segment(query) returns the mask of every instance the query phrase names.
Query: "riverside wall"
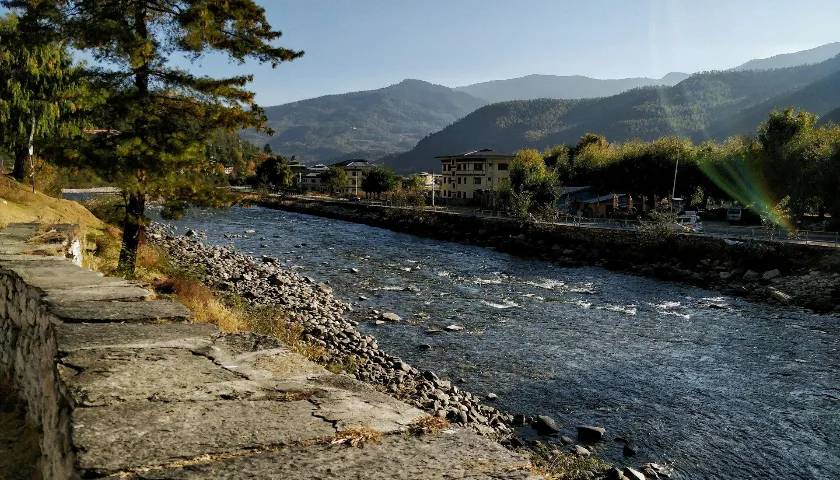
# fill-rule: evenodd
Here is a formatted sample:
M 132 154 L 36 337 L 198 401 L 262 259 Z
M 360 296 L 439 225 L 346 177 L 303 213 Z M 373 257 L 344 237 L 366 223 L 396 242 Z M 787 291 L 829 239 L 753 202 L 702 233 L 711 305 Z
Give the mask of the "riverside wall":
M 190 323 L 190 313 L 182 304 L 158 297 L 139 284 L 81 269 L 62 254 L 55 256 L 42 248 L 43 233 L 72 250 L 73 239 L 59 240 L 58 229 L 34 224 L 17 224 L 0 231 L 0 375 L 26 410 L 26 421 L 39 433 L 40 454 L 32 478 L 57 479 L 104 478 L 173 480 L 223 478 L 297 479 L 348 478 L 390 479 L 491 478 L 536 479 L 527 458 L 467 429 L 426 430 L 428 414 L 345 375 L 332 373 L 298 355 L 276 339 L 252 333 L 222 333 L 213 326 Z M 9 463 L 1 444 L 0 455 Z
M 766 241 L 741 241 L 701 235 L 677 234 L 656 237 L 632 230 L 525 222 L 512 218 L 484 217 L 448 212 L 385 207 L 360 203 L 297 198 L 260 197 L 253 202 L 261 206 L 355 222 L 436 239 L 495 248 L 500 251 L 526 257 L 535 257 L 569 266 L 595 265 L 666 280 L 683 282 L 765 302 L 802 306 L 820 312 L 840 312 L 840 250 L 831 247 Z

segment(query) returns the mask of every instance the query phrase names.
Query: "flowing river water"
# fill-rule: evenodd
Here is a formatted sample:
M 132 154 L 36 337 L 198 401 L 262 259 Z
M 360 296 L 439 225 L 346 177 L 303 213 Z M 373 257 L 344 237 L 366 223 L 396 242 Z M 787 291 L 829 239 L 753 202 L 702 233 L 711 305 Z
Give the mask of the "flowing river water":
M 268 209 L 239 207 L 220 211 L 196 211 L 173 223 L 182 232 L 188 228 L 207 232 L 207 242 L 233 246 L 252 254 L 276 256 L 288 267 L 331 285 L 340 298 L 353 302 L 361 330 L 375 336 L 383 348 L 422 369 L 433 370 L 475 394 L 497 393 L 496 405 L 515 413 L 551 415 L 572 435 L 577 423 L 605 426 L 610 440 L 595 448 L 610 461 L 637 465 L 646 461 L 672 462 L 678 479 L 840 479 L 840 319 L 799 310 L 752 303 L 710 291 L 597 268 L 564 268 L 545 261 L 523 259 L 488 249 L 422 238 L 358 224 Z M 366 318 L 371 309 L 398 313 L 404 321 L 377 325 Z M 634 441 L 640 448 L 638 456 L 623 460 L 620 446 L 611 441 L 618 436 Z M 428 331 L 454 324 L 464 326 L 464 331 L 439 333 Z M 244 231 L 256 230 L 242 239 Z

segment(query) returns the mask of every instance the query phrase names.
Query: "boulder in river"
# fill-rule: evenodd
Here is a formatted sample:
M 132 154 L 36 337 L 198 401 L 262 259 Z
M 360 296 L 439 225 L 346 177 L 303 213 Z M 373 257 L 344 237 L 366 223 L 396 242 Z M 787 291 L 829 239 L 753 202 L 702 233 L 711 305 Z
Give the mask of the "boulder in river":
M 595 443 L 601 441 L 604 437 L 606 433 L 605 428 L 601 427 L 586 425 L 576 426 L 578 439 L 581 441 L 589 443 Z
M 624 467 L 623 472 L 624 476 L 631 480 L 646 480 L 646 476 L 642 473 L 630 467 Z
M 460 331 L 464 330 L 464 327 L 460 325 L 457 325 L 453 324 L 446 327 L 444 328 L 448 331 L 454 332 L 456 331 Z
M 762 279 L 768 281 L 776 278 L 780 276 L 781 274 L 780 270 L 778 269 L 767 270 L 762 276 Z
M 547 435 L 552 435 L 558 433 L 560 429 L 555 420 L 549 416 L 543 415 L 539 415 L 533 421 L 532 425 L 540 434 Z
M 574 445 L 569 448 L 570 452 L 578 456 L 585 456 L 587 457 L 591 455 L 591 451 L 588 449 L 580 445 Z
M 395 313 L 391 312 L 386 312 L 381 315 L 382 319 L 387 321 L 394 322 L 399 322 L 402 320 L 400 316 Z

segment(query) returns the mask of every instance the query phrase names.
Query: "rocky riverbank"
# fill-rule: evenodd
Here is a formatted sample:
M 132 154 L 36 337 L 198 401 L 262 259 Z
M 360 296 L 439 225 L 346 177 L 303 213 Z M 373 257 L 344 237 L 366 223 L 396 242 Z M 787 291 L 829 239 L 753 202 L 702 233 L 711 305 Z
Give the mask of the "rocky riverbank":
M 420 371 L 401 359 L 382 351 L 373 337 L 360 333 L 357 322 L 348 318 L 354 306 L 335 297 L 330 286 L 285 268 L 280 259 L 265 255 L 258 258 L 239 252 L 232 248 L 207 244 L 202 232 L 188 231 L 182 236 L 175 235 L 175 231 L 161 226 L 150 228 L 149 238 L 166 250 L 170 259 L 186 269 L 202 272 L 204 282 L 218 290 L 234 293 L 256 306 L 277 306 L 304 327 L 303 337 L 307 342 L 324 347 L 338 364 L 353 364 L 352 375 L 430 413 L 494 438 L 511 447 L 533 447 L 535 439 L 546 440 L 555 446 L 549 448 L 549 452 L 565 452 L 582 459 L 588 459 L 610 443 L 605 430 L 599 427 L 577 426 L 577 439 L 561 434 L 562 430 L 552 418 L 541 415 L 529 416 L 504 412 L 486 404 L 495 400 L 493 394 L 480 398 L 429 371 Z M 636 469 L 614 469 L 607 473 L 608 478 L 643 478 L 633 476 L 641 472 L 649 478 L 668 478 L 672 471 L 670 467 L 654 464 L 645 464 Z M 365 315 L 373 322 L 401 321 L 395 313 L 370 311 Z M 615 447 L 623 450 L 625 456 L 635 456 L 637 446 L 617 437 Z M 259 238 L 259 232 L 247 230 L 238 235 Z
M 698 235 L 676 235 L 652 238 L 639 231 L 579 226 L 530 223 L 508 218 L 490 218 L 442 212 L 419 211 L 345 202 L 293 198 L 261 197 L 254 202 L 266 207 L 351 221 L 427 237 L 488 247 L 523 257 L 535 257 L 565 266 L 593 265 L 711 289 L 765 303 L 805 307 L 817 312 L 840 314 L 840 248 L 766 241 L 745 241 Z
M 303 326 L 303 340 L 324 347 L 336 363 L 350 363 L 355 367 L 353 373 L 358 379 L 377 385 L 387 392 L 450 422 L 471 427 L 481 433 L 501 438 L 510 434 L 514 426 L 524 424 L 525 420 L 503 412 L 484 404 L 476 397 L 430 371 L 420 371 L 397 357 L 384 352 L 373 337 L 359 332 L 357 322 L 344 318 L 353 306 L 336 298 L 329 286 L 283 268 L 277 258 L 264 256 L 258 259 L 226 247 L 207 245 L 200 240 L 200 235 L 190 231 L 188 236 L 175 236 L 158 225 L 150 229 L 149 238 L 166 250 L 172 260 L 182 267 L 203 272 L 205 283 L 215 289 L 236 294 L 256 306 L 276 306 L 288 314 L 291 320 Z

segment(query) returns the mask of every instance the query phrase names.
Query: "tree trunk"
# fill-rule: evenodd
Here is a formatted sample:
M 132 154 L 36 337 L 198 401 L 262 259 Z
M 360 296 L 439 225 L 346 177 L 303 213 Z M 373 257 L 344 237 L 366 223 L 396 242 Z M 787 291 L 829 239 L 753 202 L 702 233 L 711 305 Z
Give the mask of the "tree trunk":
M 31 181 L 32 193 L 36 193 L 36 169 L 34 157 L 34 137 L 36 124 L 34 115 L 32 115 L 31 120 L 31 125 L 29 137 L 28 136 L 27 155 L 30 166 L 30 170 L 29 174 Z
M 24 182 L 26 175 L 26 163 L 28 156 L 28 149 L 24 146 L 17 146 L 14 151 L 14 165 L 12 173 L 13 178 L 20 182 Z
M 119 258 L 118 271 L 125 276 L 133 276 L 136 264 L 137 252 L 144 229 L 145 196 L 141 193 L 130 193 L 127 201 L 123 226 L 123 232 L 121 249 Z
M 145 193 L 137 192 L 128 193 L 123 228 L 122 242 L 118 266 L 118 270 L 121 275 L 129 277 L 134 275 L 138 248 L 144 228 Z M 145 109 L 149 102 L 149 79 L 150 65 L 147 61 L 134 69 L 134 80 L 137 91 L 137 102 L 141 108 Z M 135 22 L 134 27 L 136 34 L 141 38 L 145 40 L 149 38 L 147 21 L 146 2 L 140 1 L 135 4 L 134 18 Z M 144 145 L 146 138 L 146 127 L 139 117 L 134 124 L 134 133 Z M 138 183 L 144 185 L 145 177 L 142 169 L 136 172 Z

